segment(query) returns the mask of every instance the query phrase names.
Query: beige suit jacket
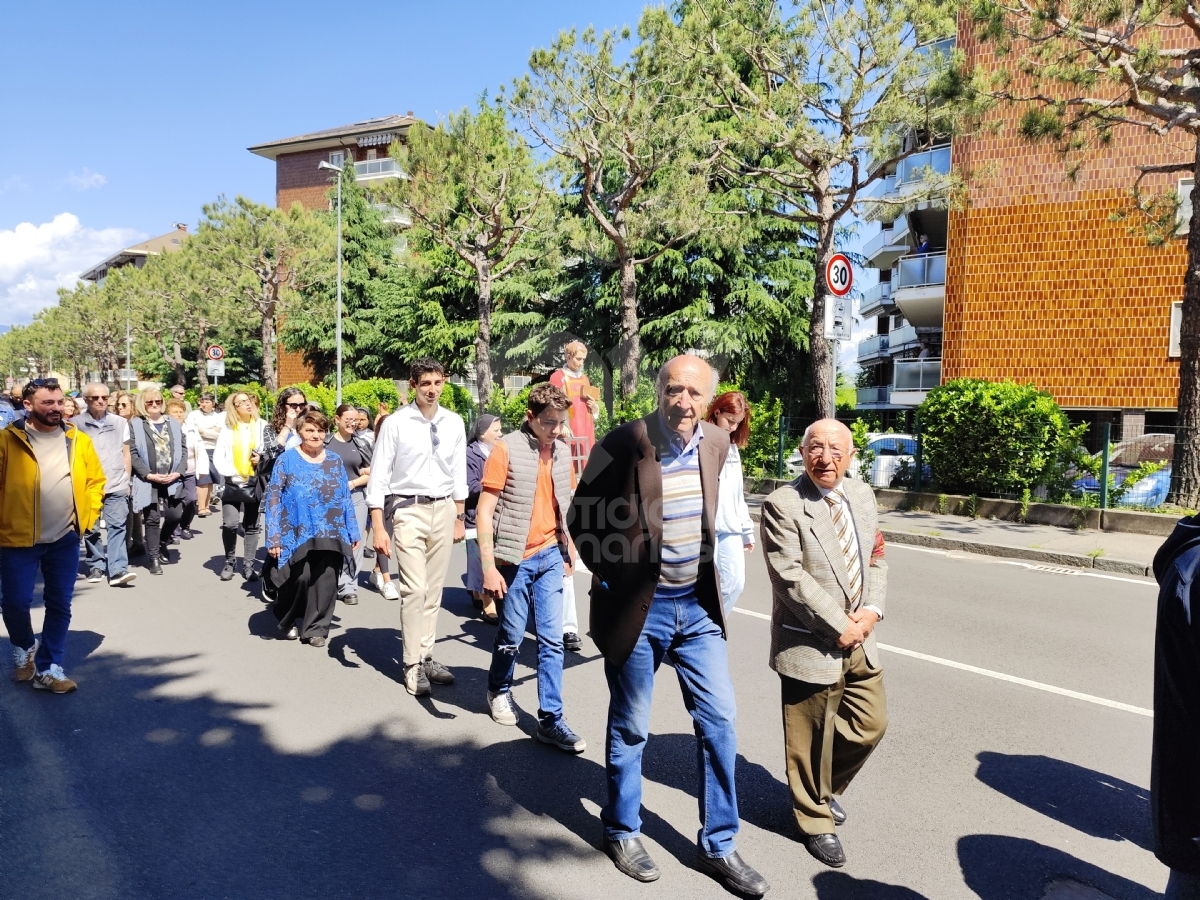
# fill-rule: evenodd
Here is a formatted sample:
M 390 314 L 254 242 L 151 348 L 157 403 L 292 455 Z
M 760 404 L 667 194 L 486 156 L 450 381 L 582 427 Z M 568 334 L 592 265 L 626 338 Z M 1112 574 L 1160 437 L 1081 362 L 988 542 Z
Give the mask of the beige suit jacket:
M 850 624 L 849 574 L 829 509 L 816 485 L 805 475 L 772 493 L 762 504 L 761 537 L 773 591 L 771 667 L 783 676 L 815 684 L 834 684 L 841 677 L 844 660 L 849 652 L 839 649 L 835 643 Z M 852 512 L 861 556 L 863 587 L 861 605 L 885 609 L 887 567 L 881 553 L 873 558 L 878 527 L 874 490 L 862 481 L 846 478 L 841 485 Z M 874 633 L 862 644 L 868 664 L 872 669 L 880 667 Z

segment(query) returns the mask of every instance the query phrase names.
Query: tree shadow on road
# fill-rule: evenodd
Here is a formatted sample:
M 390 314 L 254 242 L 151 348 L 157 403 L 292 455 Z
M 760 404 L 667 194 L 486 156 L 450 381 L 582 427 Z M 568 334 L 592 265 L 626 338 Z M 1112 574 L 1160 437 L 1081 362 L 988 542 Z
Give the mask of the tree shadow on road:
M 976 756 L 980 764 L 975 777 L 997 791 L 1040 813 L 1089 835 L 1115 841 L 1129 841 L 1146 850 L 1153 850 L 1153 842 L 1148 791 L 1130 783 L 1071 763 L 1041 755 L 1013 755 L 984 751 Z
M 319 752 L 291 753 L 276 747 L 259 726 L 243 721 L 253 708 L 205 696 L 183 699 L 163 695 L 186 658 L 139 658 L 93 653 L 101 636 L 73 631 L 67 648 L 70 665 L 82 688 L 75 696 L 53 697 L 15 685 L 0 685 L 0 782 L 0 833 L 5 834 L 5 882 L 19 885 L 26 898 L 228 898 L 543 897 L 535 881 L 537 864 L 569 862 L 578 878 L 610 879 L 615 892 L 627 882 L 596 849 L 600 826 L 581 798 L 602 802 L 604 772 L 598 763 L 566 755 L 524 737 L 483 748 L 472 743 L 445 744 L 396 734 L 391 726 L 337 742 Z M 654 824 L 652 838 L 677 845 L 666 825 Z
M 1041 900 L 1051 882 L 1058 880 L 1070 880 L 1093 886 L 1107 895 L 1124 900 L 1158 900 L 1160 894 L 1137 883 L 1113 874 L 1064 852 L 1027 839 L 996 835 L 969 835 L 958 840 L 958 857 L 966 885 L 983 900 Z

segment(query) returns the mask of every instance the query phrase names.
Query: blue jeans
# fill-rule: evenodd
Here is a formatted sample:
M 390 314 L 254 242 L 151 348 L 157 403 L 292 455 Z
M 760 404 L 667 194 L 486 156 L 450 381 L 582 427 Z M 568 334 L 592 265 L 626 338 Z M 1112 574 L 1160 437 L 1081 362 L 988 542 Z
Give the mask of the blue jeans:
M 126 531 L 129 512 L 128 496 L 108 493 L 103 499 L 102 516 L 106 525 L 106 538 L 102 535 L 99 524 L 85 536 L 86 564 L 89 571 L 95 569 L 106 570 L 109 579 L 124 574 L 128 568 L 128 549 L 126 543 Z
M 56 542 L 25 548 L 0 548 L 0 587 L 3 597 L 2 616 L 12 644 L 23 650 L 31 649 L 35 640 L 30 614 L 37 571 L 40 563 L 44 585 L 43 595 L 45 611 L 40 645 L 35 658 L 36 671 L 46 672 L 52 664 L 62 665 L 65 640 L 71 617 L 71 605 L 80 557 L 78 532 L 71 530 Z
M 488 676 L 488 690 L 495 693 L 510 691 L 519 646 L 525 634 L 529 613 L 532 606 L 538 645 L 538 667 L 539 721 L 548 728 L 562 719 L 562 693 L 563 649 L 562 635 L 563 589 L 563 559 L 558 545 L 551 545 L 521 562 L 519 566 L 503 565 L 497 567 L 508 585 Z
M 728 668 L 726 643 L 720 626 L 709 617 L 692 593 L 678 598 L 655 596 L 639 638 L 629 659 L 621 666 L 606 660 L 605 671 L 610 693 L 606 756 L 608 803 L 600 812 L 606 838 L 618 841 L 641 834 L 642 758 L 648 735 L 654 676 L 664 657 L 669 656 L 676 671 L 686 707 L 693 718 L 697 741 L 697 763 L 700 777 L 698 802 L 701 825 L 698 842 L 704 854 L 719 859 L 735 851 L 734 839 L 739 827 L 735 782 L 735 766 L 737 753 L 735 696 Z

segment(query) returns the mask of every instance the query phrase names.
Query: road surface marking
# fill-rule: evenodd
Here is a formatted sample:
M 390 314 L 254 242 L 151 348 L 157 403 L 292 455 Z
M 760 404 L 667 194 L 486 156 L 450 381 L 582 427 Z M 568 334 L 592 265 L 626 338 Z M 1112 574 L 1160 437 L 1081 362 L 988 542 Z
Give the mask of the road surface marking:
M 889 652 L 952 668 L 957 669 L 1075 699 L 1148 717 L 1154 717 L 1151 710 L 1007 674 L 881 643 L 877 643 L 879 648 Z M 733 611 L 770 622 L 771 617 L 761 613 L 736 607 Z
M 974 554 L 963 551 L 953 551 L 896 543 L 888 543 L 887 547 L 889 551 L 896 548 L 944 556 L 950 559 L 973 562 L 1017 566 L 1033 571 L 1051 571 L 1058 575 L 1057 568 L 1051 569 L 1044 564 L 1040 564 L 996 558 L 979 554 Z M 1155 581 L 1102 573 L 1084 569 L 1072 569 L 1080 575 L 1152 587 L 1157 589 L 1158 585 Z

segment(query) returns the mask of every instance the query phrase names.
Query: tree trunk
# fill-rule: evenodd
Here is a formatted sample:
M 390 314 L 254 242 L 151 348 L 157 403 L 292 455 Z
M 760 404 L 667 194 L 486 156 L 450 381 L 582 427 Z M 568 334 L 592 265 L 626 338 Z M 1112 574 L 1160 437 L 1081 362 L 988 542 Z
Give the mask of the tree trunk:
M 1180 338 L 1180 373 L 1177 406 L 1177 430 L 1168 502 L 1191 509 L 1200 508 L 1200 201 L 1193 205 L 1187 241 L 1188 260 L 1184 283 Z M 1195 148 L 1194 173 L 1200 179 L 1200 139 Z
M 207 352 L 208 348 L 207 333 L 207 322 L 203 319 L 199 319 L 198 327 L 197 380 L 202 393 L 210 388 L 207 373 Z
M 176 383 L 182 385 L 186 385 L 186 372 L 182 355 L 182 350 L 180 341 L 177 333 L 174 337 L 173 346 L 174 355 L 173 360 L 173 365 L 176 377 Z
M 610 423 L 613 415 L 614 397 L 613 373 L 611 365 L 606 361 L 602 361 L 603 399 L 605 407 Z
M 275 332 L 275 296 L 270 285 L 264 284 L 262 289 L 263 293 L 262 316 L 260 327 L 260 338 L 262 345 L 262 373 L 263 385 L 269 393 L 274 394 L 279 390 L 276 361 Z
M 632 255 L 627 252 L 619 257 L 619 269 L 621 308 L 621 325 L 620 358 L 621 362 L 620 385 L 622 398 L 630 398 L 637 392 L 641 355 L 637 301 L 636 273 Z
M 824 218 L 824 208 L 833 204 L 823 196 L 820 201 L 822 220 L 818 226 L 818 237 L 814 263 L 815 267 L 813 303 L 809 328 L 809 344 L 812 366 L 816 413 L 818 418 L 827 418 L 835 416 L 831 343 L 825 339 L 825 322 L 828 287 L 826 281 L 826 266 L 830 258 L 835 254 L 834 235 L 835 226 L 832 217 Z
M 490 263 L 484 258 L 476 263 L 478 286 L 478 333 L 475 343 L 476 363 L 475 367 L 479 410 L 485 410 L 492 387 L 492 376 L 490 359 L 492 301 Z

